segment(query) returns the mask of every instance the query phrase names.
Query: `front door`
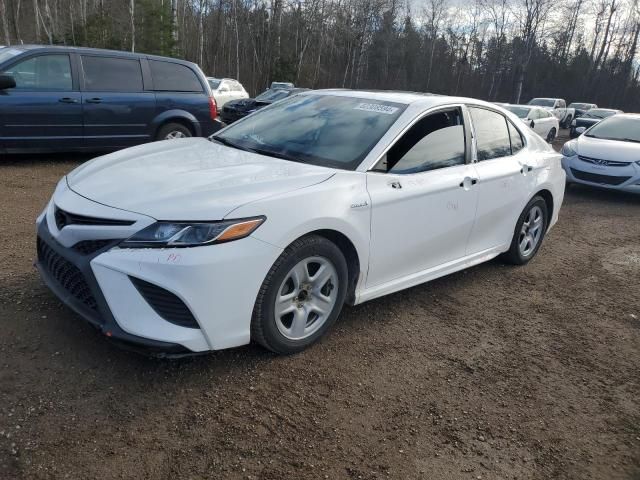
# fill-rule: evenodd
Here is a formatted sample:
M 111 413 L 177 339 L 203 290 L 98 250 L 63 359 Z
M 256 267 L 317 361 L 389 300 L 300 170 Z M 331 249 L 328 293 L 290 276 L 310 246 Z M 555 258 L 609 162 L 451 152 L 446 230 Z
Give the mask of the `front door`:
M 391 148 L 380 162 L 367 175 L 367 187 L 371 200 L 372 215 L 369 269 L 367 279 L 367 287 L 373 287 L 458 260 L 465 256 L 467 243 L 474 221 L 477 202 L 476 174 L 474 166 L 470 164 L 469 148 L 470 140 L 459 106 L 429 114 L 414 124 Z
M 131 146 L 151 140 L 151 123 L 155 115 L 156 107 L 155 93 L 145 90 L 140 62 L 137 58 L 111 57 L 96 55 L 81 55 L 81 61 L 83 76 L 83 87 L 82 98 L 85 144 L 89 148 L 118 148 Z
M 17 87 L 0 91 L 0 149 L 61 150 L 68 150 L 82 147 L 82 135 L 83 131 L 81 97 L 73 75 L 69 54 L 43 54 L 20 60 L 5 69 L 1 74 L 13 76 Z

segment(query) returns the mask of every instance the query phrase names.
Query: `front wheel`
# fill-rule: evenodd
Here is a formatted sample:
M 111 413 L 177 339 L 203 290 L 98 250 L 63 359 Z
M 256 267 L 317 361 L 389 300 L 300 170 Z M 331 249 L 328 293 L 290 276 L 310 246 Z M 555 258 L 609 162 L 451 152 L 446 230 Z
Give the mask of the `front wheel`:
M 509 262 L 516 265 L 523 265 L 529 262 L 537 253 L 543 241 L 548 225 L 548 211 L 546 201 L 541 197 L 536 195 L 527 205 L 521 214 L 518 220 L 509 250 L 505 255 L 505 259 Z
M 327 332 L 340 313 L 346 296 L 348 279 L 348 267 L 343 254 L 337 246 L 323 237 L 312 235 L 298 240 L 288 246 L 271 268 L 262 285 L 255 303 L 251 326 L 251 338 L 268 349 L 281 354 L 291 354 L 301 351 L 314 343 Z

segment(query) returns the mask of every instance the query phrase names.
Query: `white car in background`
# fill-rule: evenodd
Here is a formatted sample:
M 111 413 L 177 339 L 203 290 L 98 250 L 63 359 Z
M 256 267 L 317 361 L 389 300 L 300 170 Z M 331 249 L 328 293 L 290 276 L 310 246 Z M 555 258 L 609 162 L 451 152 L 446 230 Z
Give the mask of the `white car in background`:
M 543 108 L 529 105 L 505 105 L 504 108 L 513 113 L 540 136 L 545 139 L 548 143 L 552 143 L 556 136 L 559 130 L 559 120 L 547 110 Z
M 640 115 L 620 113 L 606 118 L 590 128 L 577 138 L 566 143 L 562 150 L 563 158 L 562 163 L 567 175 L 567 182 L 578 183 L 610 189 L 640 194 Z
M 276 103 L 224 129 L 212 137 L 158 142 L 113 153 L 87 162 L 63 178 L 37 221 L 37 265 L 47 285 L 68 305 L 112 339 L 176 355 L 234 347 L 254 341 L 278 353 L 293 353 L 308 347 L 327 332 L 345 304 L 358 304 L 479 264 L 502 254 L 513 264 L 526 264 L 536 255 L 549 228 L 557 221 L 566 183 L 559 154 L 512 115 L 488 103 L 473 99 L 392 92 L 328 90 L 304 92 Z
M 211 77 L 206 77 L 210 87 L 218 109 L 219 110 L 229 101 L 249 98 L 249 95 L 246 91 L 241 83 L 233 79 L 224 78 L 220 79 Z

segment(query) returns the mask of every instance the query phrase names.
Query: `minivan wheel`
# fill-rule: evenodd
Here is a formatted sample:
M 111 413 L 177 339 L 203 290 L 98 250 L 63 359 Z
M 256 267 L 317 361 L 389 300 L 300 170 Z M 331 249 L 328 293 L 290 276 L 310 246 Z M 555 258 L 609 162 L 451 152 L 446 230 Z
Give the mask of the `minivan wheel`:
M 298 352 L 308 347 L 319 339 L 328 331 L 339 315 L 346 297 L 348 278 L 348 267 L 344 256 L 337 246 L 325 238 L 317 235 L 311 235 L 297 240 L 287 247 L 274 264 L 265 278 L 258 294 L 254 308 L 251 325 L 251 335 L 252 339 L 271 351 L 281 354 L 290 354 Z
M 509 251 L 504 256 L 508 262 L 517 265 L 523 265 L 527 263 L 536 255 L 543 241 L 548 225 L 548 211 L 546 202 L 542 197 L 536 196 L 526 206 L 518 219 Z
M 156 140 L 169 140 L 181 138 L 187 138 L 193 136 L 190 130 L 185 126 L 181 124 L 177 123 L 168 123 L 160 128 L 156 137 Z

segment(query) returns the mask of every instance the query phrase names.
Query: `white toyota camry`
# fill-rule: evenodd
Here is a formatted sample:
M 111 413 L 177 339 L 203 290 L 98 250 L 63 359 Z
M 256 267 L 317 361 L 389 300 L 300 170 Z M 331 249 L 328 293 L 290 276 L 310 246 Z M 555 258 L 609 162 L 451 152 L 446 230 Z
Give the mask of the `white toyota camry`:
M 403 93 L 333 90 L 304 93 L 279 102 L 220 131 L 209 140 L 197 138 L 159 142 L 106 155 L 82 165 L 61 180 L 37 224 L 37 265 L 47 285 L 59 298 L 112 339 L 162 355 L 179 355 L 238 346 L 254 341 L 278 353 L 297 352 L 319 339 L 333 325 L 344 303 L 357 304 L 484 262 L 502 253 L 512 264 L 525 264 L 538 252 L 546 232 L 557 220 L 564 193 L 565 177 L 558 154 L 510 113 L 491 104 L 471 99 Z

